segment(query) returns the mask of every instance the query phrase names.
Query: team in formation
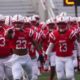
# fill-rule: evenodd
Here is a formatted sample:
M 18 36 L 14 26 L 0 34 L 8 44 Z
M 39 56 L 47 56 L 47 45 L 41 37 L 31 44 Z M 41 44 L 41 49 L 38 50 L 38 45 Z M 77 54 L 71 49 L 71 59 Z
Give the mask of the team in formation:
M 40 21 L 40 19 L 39 15 L 35 15 L 28 17 L 20 15 L 8 16 L 4 16 L 0 14 L 0 80 L 24 80 L 24 78 L 26 78 L 30 80 L 38 80 L 38 76 L 42 74 L 41 73 L 45 71 L 50 70 L 50 76 L 49 80 L 54 80 L 55 73 L 57 75 L 57 79 L 60 80 L 75 80 L 75 70 L 78 71 L 80 70 L 80 26 L 80 17 L 73 17 L 62 14 L 50 19 L 46 20 L 46 22 L 44 22 Z

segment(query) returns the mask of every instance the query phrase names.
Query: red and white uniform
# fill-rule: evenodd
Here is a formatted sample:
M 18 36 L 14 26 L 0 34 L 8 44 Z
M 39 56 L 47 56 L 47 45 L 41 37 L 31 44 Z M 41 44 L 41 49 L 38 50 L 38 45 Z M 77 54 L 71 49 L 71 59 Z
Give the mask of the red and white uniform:
M 70 40 L 69 38 L 71 34 L 71 31 L 69 30 L 64 34 L 60 34 L 58 33 L 60 32 L 56 31 L 52 33 L 51 32 L 50 38 L 51 36 L 51 42 L 54 43 L 55 43 L 55 45 L 56 55 L 60 57 L 67 57 L 72 56 L 73 53 L 72 52 L 75 39 L 75 37 L 74 37 Z M 69 44 L 69 45 L 68 46 L 68 44 Z
M 30 40 L 28 43 L 28 48 L 29 54 L 31 58 L 32 62 L 32 67 L 33 65 L 32 70 L 32 79 L 38 79 L 38 75 L 40 75 L 40 72 L 38 68 L 38 65 L 36 52 L 37 49 L 36 48 L 32 43 Z M 35 32 L 33 37 L 36 41 L 38 39 L 37 36 L 38 35 L 37 32 Z M 39 55 L 39 54 L 38 53 L 38 55 Z
M 47 30 L 43 30 L 44 35 L 45 36 L 41 38 L 43 38 L 43 42 L 42 45 L 43 51 L 47 51 L 46 50 L 49 44 L 49 31 Z
M 78 42 L 77 46 L 78 50 L 78 54 L 77 59 L 78 57 L 78 69 L 80 72 L 80 42 Z M 80 31 L 79 30 L 78 37 L 80 35 Z
M 38 77 L 40 74 L 40 72 L 38 68 L 37 56 L 36 53 L 36 48 L 30 41 L 28 44 L 29 54 L 31 58 L 32 62 L 32 67 L 33 65 L 32 70 L 32 79 L 38 79 Z
M 5 58 L 11 55 L 12 51 L 10 48 L 8 42 L 9 44 L 9 40 L 5 37 L 5 33 L 4 29 L 0 29 L 0 56 L 1 58 Z
M 36 49 L 32 43 L 30 41 L 28 44 L 29 52 L 29 54 L 32 59 L 36 58 Z
M 58 30 L 57 30 L 55 31 L 50 34 L 50 38 L 51 44 L 53 44 L 55 48 L 56 54 L 56 59 L 55 60 L 56 66 L 57 78 L 60 79 L 64 79 L 64 77 L 65 75 L 67 79 L 72 79 L 74 75 L 74 67 L 72 58 L 73 52 L 72 53 L 73 49 L 74 45 L 73 47 L 74 43 L 75 39 L 76 39 L 71 30 L 67 30 L 64 34 L 60 34 Z M 66 75 L 65 73 L 66 71 Z
M 50 66 L 55 66 L 55 49 L 53 48 L 52 52 L 49 54 L 50 58 L 49 56 L 49 60 L 48 62 L 47 57 L 45 53 L 47 49 L 50 42 L 50 38 L 49 34 L 50 34 L 48 30 L 44 30 L 44 35 L 45 35 L 42 41 L 43 41 L 42 46 L 44 52 L 43 52 L 45 56 L 45 63 L 44 67 L 47 68 L 49 68 L 49 63 L 50 61 Z
M 33 29 L 35 33 L 34 37 L 39 44 L 41 40 L 42 39 L 40 39 L 43 34 L 43 32 L 40 27 L 36 27 L 32 26 L 32 30 Z M 41 50 L 37 50 L 36 48 L 36 52 L 37 51 L 39 55 L 42 54 L 42 48 Z
M 27 44 L 28 40 L 29 40 L 27 36 L 24 35 L 26 34 L 22 31 L 15 30 L 15 34 L 14 32 L 15 35 L 13 39 L 10 41 L 12 41 L 11 44 L 11 48 L 14 49 L 26 49 L 27 48 Z
M 6 29 L 8 29 L 9 27 L 5 25 L 2 28 L 0 28 L 0 71 L 1 73 L 0 73 L 0 79 L 3 79 L 5 75 L 5 72 L 4 72 L 4 66 L 5 64 L 10 58 L 12 54 L 12 51 L 11 48 L 9 47 L 9 43 L 10 41 L 6 38 L 6 36 L 5 36 L 5 31 L 6 31 Z M 12 76 L 10 75 L 11 73 L 9 71 L 7 71 L 7 75 L 9 76 L 9 75 Z M 6 67 L 5 69 L 7 69 Z M 8 74 L 8 73 L 10 73 L 10 74 Z M 9 69 L 8 69 L 9 70 Z
M 20 79 L 22 76 L 22 65 L 25 65 L 27 69 L 24 70 L 27 72 L 28 72 L 28 74 L 29 78 L 33 78 L 31 77 L 32 75 L 32 71 L 31 73 L 32 67 L 32 62 L 30 57 L 28 53 L 25 54 L 27 55 L 21 55 L 23 56 L 16 55 L 14 52 L 14 55 L 12 57 L 9 62 L 10 62 L 14 65 L 12 65 L 12 70 L 13 78 L 16 79 Z M 28 42 L 32 40 L 32 38 L 31 38 L 33 34 L 33 33 L 31 29 L 27 29 L 24 31 L 25 30 L 21 31 L 16 29 L 12 30 L 14 31 L 14 36 L 10 43 L 10 47 L 13 49 L 19 49 L 17 50 L 21 49 L 25 49 L 25 51 L 28 47 Z M 27 70 L 28 70 L 29 71 L 27 71 Z

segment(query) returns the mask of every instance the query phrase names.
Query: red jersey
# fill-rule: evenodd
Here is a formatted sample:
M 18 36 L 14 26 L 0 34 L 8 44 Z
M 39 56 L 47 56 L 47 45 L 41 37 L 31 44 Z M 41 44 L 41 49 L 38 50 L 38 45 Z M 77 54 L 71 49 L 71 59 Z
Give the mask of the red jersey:
M 44 32 L 45 37 L 43 37 L 42 41 L 43 41 L 42 45 L 43 51 L 46 51 L 48 47 L 49 43 L 49 31 L 47 30 L 43 30 L 43 34 Z
M 36 57 L 36 53 L 35 48 L 30 39 L 28 43 L 28 48 L 29 54 L 31 58 L 35 58 Z M 36 41 L 36 34 L 35 32 L 33 37 Z M 26 29 L 27 31 L 28 33 L 28 28 Z M 33 33 L 33 32 L 32 31 L 32 33 Z
M 34 45 L 30 42 L 29 41 L 28 46 L 29 54 L 31 58 L 36 58 L 36 49 Z
M 7 56 L 11 55 L 12 51 L 10 47 L 9 48 L 9 43 L 10 41 L 6 38 L 5 34 L 5 30 L 9 27 L 5 26 L 2 28 L 0 28 L 0 57 L 3 58 L 7 57 Z M 6 29 L 6 27 L 7 27 L 7 28 Z
M 14 36 L 12 40 L 11 41 L 10 45 L 12 49 L 27 49 L 28 43 L 31 39 L 32 34 L 33 34 L 30 29 L 26 29 L 25 31 L 23 30 L 24 31 L 18 30 L 15 29 L 14 32 Z
M 72 54 L 73 48 L 74 46 L 73 45 L 75 40 L 75 36 L 70 36 L 72 35 L 72 31 L 68 30 L 63 34 L 60 34 L 57 29 L 56 31 L 51 33 L 50 36 L 50 41 L 54 44 L 57 57 L 58 56 L 65 57 L 72 56 L 73 52 Z

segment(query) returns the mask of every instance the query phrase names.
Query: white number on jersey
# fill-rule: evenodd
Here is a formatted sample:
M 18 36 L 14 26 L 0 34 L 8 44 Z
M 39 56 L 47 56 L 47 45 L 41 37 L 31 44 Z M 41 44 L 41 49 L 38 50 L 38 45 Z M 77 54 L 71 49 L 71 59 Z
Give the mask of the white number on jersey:
M 5 39 L 6 38 L 2 37 L 0 39 L 0 47 L 4 47 L 5 45 Z
M 67 52 L 67 44 L 65 40 L 63 40 L 59 41 L 60 48 L 59 46 L 60 49 L 60 52 Z
M 17 40 L 16 43 L 16 49 L 26 49 L 26 44 L 27 44 L 26 40 Z

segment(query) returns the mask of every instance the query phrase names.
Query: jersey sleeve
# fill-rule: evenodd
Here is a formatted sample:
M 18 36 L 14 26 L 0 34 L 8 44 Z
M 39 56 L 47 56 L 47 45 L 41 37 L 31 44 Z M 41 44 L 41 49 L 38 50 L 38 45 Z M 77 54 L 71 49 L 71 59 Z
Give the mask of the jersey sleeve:
M 50 41 L 51 43 L 55 43 L 56 39 L 56 38 L 53 32 L 52 31 L 49 35 Z
M 33 37 L 34 32 L 35 31 L 29 28 L 28 28 L 24 30 L 25 36 L 29 37 L 29 38 Z
M 75 41 L 76 39 L 76 34 L 77 34 L 76 30 L 73 30 L 71 31 L 70 32 L 69 38 L 71 41 Z

